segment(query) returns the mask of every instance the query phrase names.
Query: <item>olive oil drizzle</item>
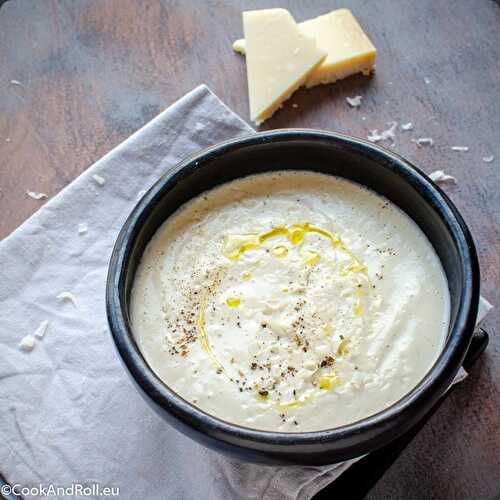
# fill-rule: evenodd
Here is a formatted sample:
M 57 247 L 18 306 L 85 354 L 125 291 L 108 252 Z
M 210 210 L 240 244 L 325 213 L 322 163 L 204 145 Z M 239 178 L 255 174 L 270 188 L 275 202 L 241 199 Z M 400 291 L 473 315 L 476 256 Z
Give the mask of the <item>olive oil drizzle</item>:
M 346 245 L 338 235 L 320 227 L 305 222 L 292 224 L 288 226 L 278 226 L 262 233 L 250 233 L 239 235 L 228 235 L 224 241 L 223 253 L 230 261 L 237 261 L 247 252 L 259 248 L 264 242 L 277 237 L 286 237 L 292 245 L 297 245 L 303 241 L 307 233 L 317 234 L 329 240 L 334 248 L 340 250 L 349 256 L 351 260 L 350 264 L 340 273 L 344 275 L 353 272 L 362 274 L 369 283 L 370 281 L 367 266 L 363 263 L 356 256 Z M 299 408 L 326 390 L 330 390 L 342 384 L 338 376 L 334 372 L 319 376 L 317 383 L 317 389 L 303 399 L 296 399 L 285 403 L 268 400 L 268 393 L 264 396 L 257 393 L 256 398 L 261 401 L 266 401 L 275 405 L 281 410 Z M 213 363 L 218 373 L 222 373 L 232 381 L 232 379 L 223 365 L 219 360 L 212 349 L 206 329 L 205 311 L 209 300 L 209 287 L 206 292 L 200 304 L 200 309 L 196 324 L 199 334 L 200 343 Z M 347 341 L 342 341 L 336 354 L 341 356 L 348 353 Z M 362 310 L 359 300 L 356 307 L 356 315 L 360 315 Z M 319 261 L 319 254 L 316 254 L 315 264 Z M 243 279 L 250 279 L 249 272 Z
M 203 348 L 210 358 L 218 372 L 221 371 L 227 376 L 227 372 L 222 364 L 218 359 L 212 349 L 210 343 L 205 327 L 206 325 L 205 312 L 208 301 L 209 295 L 207 290 L 200 304 L 200 309 L 196 324 L 198 330 L 200 342 Z
M 297 245 L 304 240 L 306 234 L 310 233 L 317 234 L 329 240 L 334 248 L 341 250 L 350 257 L 351 261 L 343 273 L 358 272 L 368 277 L 367 267 L 356 256 L 347 246 L 337 234 L 309 223 L 310 222 L 292 224 L 288 226 L 278 226 L 268 231 L 261 233 L 250 233 L 239 235 L 227 235 L 223 250 L 224 255 L 230 260 L 235 261 L 242 257 L 248 251 L 259 248 L 263 243 L 272 238 L 283 236 L 287 238 L 293 245 Z

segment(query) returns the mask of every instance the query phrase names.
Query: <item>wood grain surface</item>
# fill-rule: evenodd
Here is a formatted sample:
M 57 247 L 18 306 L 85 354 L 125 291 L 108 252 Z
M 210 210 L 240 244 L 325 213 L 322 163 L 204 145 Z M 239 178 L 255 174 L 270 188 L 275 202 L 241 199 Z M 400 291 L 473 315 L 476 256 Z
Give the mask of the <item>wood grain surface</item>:
M 10 0 L 0 7 L 0 237 L 5 237 L 44 203 L 27 197 L 26 188 L 53 196 L 86 168 L 179 97 L 200 83 L 207 83 L 218 96 L 244 118 L 248 119 L 245 60 L 231 50 L 231 41 L 242 36 L 241 10 L 279 5 L 288 8 L 298 21 L 344 6 L 351 7 L 380 52 L 374 77 L 355 76 L 338 83 L 300 91 L 262 128 L 307 127 L 336 130 L 365 138 L 371 129 L 384 129 L 391 120 L 414 123 L 414 132 L 398 132 L 393 148 L 429 172 L 441 168 L 459 180 L 444 187 L 469 224 L 477 245 L 483 275 L 483 294 L 495 304 L 500 304 L 500 7 L 491 0 L 405 0 L 283 1 L 271 3 L 264 1 L 52 0 Z M 456 390 L 370 494 L 369 499 L 494 499 L 500 492 L 500 310 L 493 311 L 484 325 L 491 335 L 491 345 L 462 385 Z M 362 94 L 364 104 L 358 109 L 349 108 L 344 98 Z M 419 147 L 410 139 L 432 136 L 435 146 Z M 451 146 L 469 146 L 469 152 L 452 152 Z M 490 164 L 481 160 L 490 154 L 496 157 Z

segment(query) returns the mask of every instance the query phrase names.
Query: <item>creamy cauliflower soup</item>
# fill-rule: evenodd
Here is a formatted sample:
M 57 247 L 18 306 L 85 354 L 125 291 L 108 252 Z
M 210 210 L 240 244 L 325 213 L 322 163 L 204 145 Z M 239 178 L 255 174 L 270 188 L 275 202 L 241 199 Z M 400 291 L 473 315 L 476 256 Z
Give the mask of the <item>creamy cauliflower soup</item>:
M 387 408 L 413 389 L 433 365 L 444 346 L 449 320 L 449 294 L 446 279 L 437 254 L 418 226 L 402 211 L 386 199 L 361 186 L 341 178 L 316 173 L 284 171 L 253 176 L 222 185 L 185 204 L 161 226 L 148 245 L 137 271 L 131 295 L 131 318 L 133 331 L 141 351 L 153 371 L 180 396 L 203 410 L 226 421 L 257 429 L 290 432 L 316 431 L 352 423 Z

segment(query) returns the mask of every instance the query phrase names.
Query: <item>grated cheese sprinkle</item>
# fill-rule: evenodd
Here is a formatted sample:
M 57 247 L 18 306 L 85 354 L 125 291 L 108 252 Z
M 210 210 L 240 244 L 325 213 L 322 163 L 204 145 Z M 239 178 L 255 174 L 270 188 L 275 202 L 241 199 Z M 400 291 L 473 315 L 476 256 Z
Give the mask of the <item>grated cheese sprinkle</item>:
M 34 336 L 39 338 L 43 338 L 47 330 L 49 323 L 49 321 L 47 320 L 43 320 L 45 321 L 42 321 L 34 333 Z
M 38 200 L 44 199 L 48 198 L 48 195 L 44 193 L 31 191 L 30 190 L 26 190 L 27 195 L 33 199 Z
M 20 349 L 28 352 L 29 351 L 33 350 L 33 349 L 35 345 L 35 339 L 33 335 L 29 334 L 25 336 L 24 336 L 18 344 Z
M 60 293 L 55 297 L 59 300 L 71 302 L 74 306 L 76 308 L 77 308 L 76 297 L 70 292 L 64 291 Z
M 101 186 L 105 184 L 106 181 L 105 180 L 103 177 L 97 174 L 93 174 L 92 177 L 97 184 Z
M 457 182 L 456 178 L 450 175 L 445 174 L 443 170 L 439 170 L 432 172 L 429 176 L 433 181 L 438 183 L 440 182 L 444 182 L 449 181 L 455 183 Z
M 434 140 L 431 138 L 419 138 L 415 140 L 412 139 L 412 141 L 416 143 L 418 147 L 423 146 L 433 146 L 434 144 Z
M 346 97 L 346 100 L 350 107 L 358 107 L 360 106 L 362 101 L 362 96 L 360 95 L 358 95 L 354 97 Z
M 370 134 L 367 137 L 368 140 L 375 143 L 384 140 L 389 140 L 389 139 L 393 140 L 395 137 L 395 131 L 397 126 L 397 122 L 388 122 L 389 128 L 384 130 L 379 133 L 377 129 L 372 130 Z

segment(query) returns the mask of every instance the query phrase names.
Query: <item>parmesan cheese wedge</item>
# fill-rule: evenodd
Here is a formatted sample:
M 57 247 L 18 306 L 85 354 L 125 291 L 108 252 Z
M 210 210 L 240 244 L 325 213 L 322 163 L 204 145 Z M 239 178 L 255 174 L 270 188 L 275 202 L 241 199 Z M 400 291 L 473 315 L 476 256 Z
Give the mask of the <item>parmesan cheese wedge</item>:
M 319 48 L 315 40 L 301 32 L 290 13 L 284 9 L 266 9 L 262 10 L 248 11 L 243 13 L 243 21 L 246 44 L 247 72 L 251 119 L 259 124 L 271 116 L 298 88 L 304 84 L 312 71 L 327 57 L 327 52 Z
M 306 82 L 307 88 L 320 84 L 330 83 L 360 72 L 368 74 L 373 70 L 376 57 L 376 49 L 362 29 L 349 9 L 340 9 L 301 23 L 300 28 L 304 33 L 315 37 L 320 47 L 327 51 L 328 56 Z
M 303 22 L 298 24 L 299 29 L 305 34 L 315 39 L 319 47 L 327 52 L 327 58 L 311 72 L 305 84 L 308 88 L 320 84 L 331 83 L 335 81 L 360 72 L 367 74 L 373 72 L 377 53 L 376 49 L 349 9 L 337 9 L 324 15 Z M 244 55 L 246 51 L 246 39 L 238 39 L 233 44 L 233 49 Z

